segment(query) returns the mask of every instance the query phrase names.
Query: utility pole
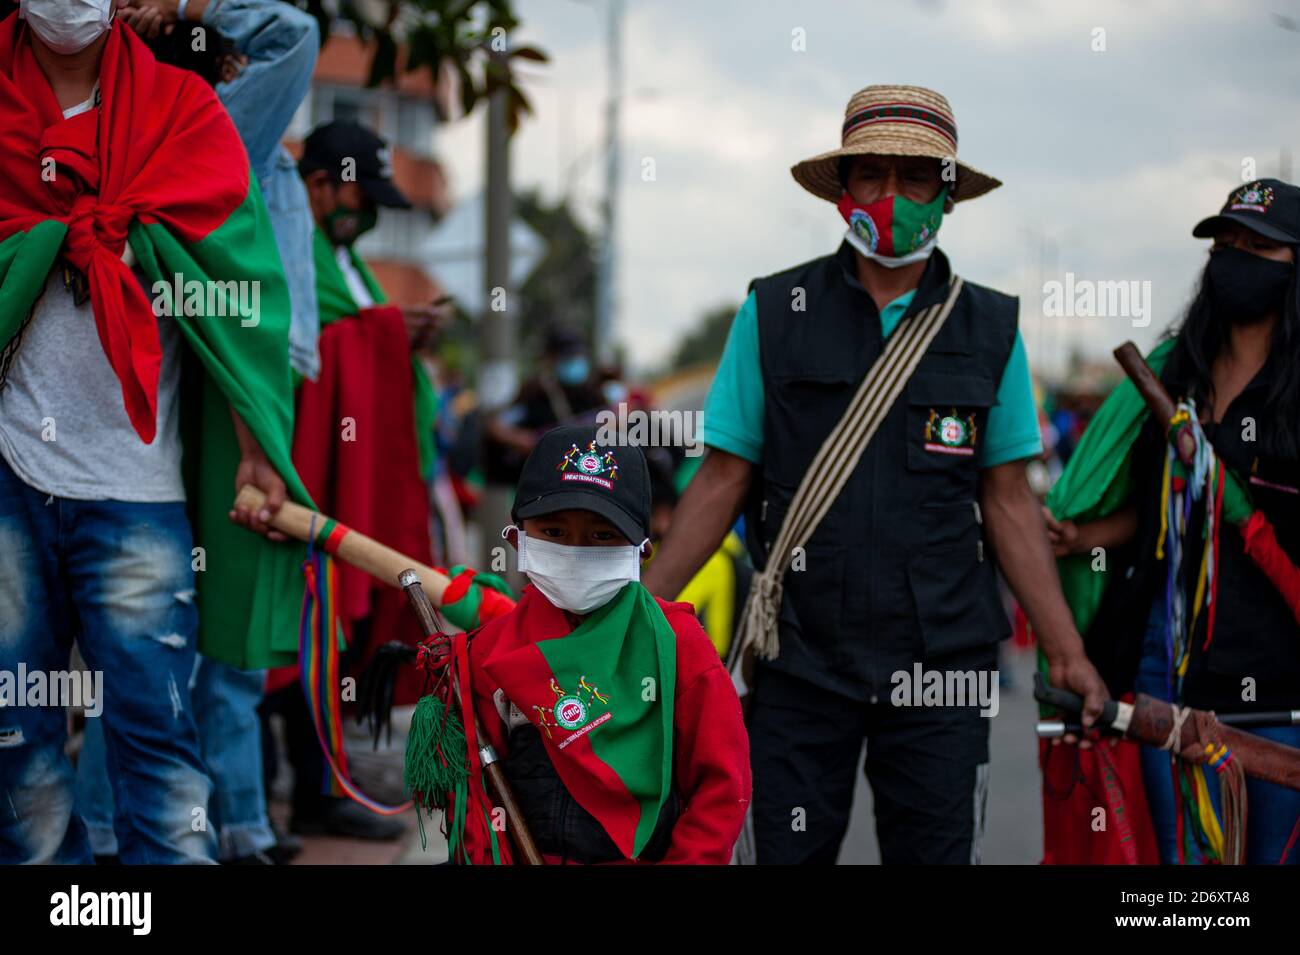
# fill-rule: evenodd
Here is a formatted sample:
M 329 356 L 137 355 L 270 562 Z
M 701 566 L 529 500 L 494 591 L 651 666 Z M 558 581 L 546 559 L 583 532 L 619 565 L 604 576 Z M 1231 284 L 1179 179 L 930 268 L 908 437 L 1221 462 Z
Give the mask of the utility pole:
M 596 359 L 602 363 L 612 362 L 615 355 L 615 317 L 617 256 L 616 251 L 617 229 L 617 197 L 620 163 L 619 119 L 623 90 L 622 61 L 622 31 L 626 0 L 608 0 L 608 97 L 606 107 L 606 142 L 605 193 L 603 205 L 603 234 L 596 283 L 595 348 Z
M 477 388 L 481 414 L 485 417 L 508 404 L 516 395 L 519 382 L 518 357 L 514 349 L 517 339 L 517 309 L 513 290 L 509 288 L 510 259 L 509 228 L 513 213 L 509 168 L 508 90 L 502 84 L 488 97 L 485 209 L 485 311 L 481 317 L 479 331 L 480 359 Z M 492 571 L 491 548 L 499 543 L 494 532 L 509 522 L 512 490 L 507 486 L 487 484 L 484 489 L 477 523 L 486 533 L 480 544 L 479 567 Z M 505 51 L 494 49 L 491 54 L 494 68 L 505 69 Z

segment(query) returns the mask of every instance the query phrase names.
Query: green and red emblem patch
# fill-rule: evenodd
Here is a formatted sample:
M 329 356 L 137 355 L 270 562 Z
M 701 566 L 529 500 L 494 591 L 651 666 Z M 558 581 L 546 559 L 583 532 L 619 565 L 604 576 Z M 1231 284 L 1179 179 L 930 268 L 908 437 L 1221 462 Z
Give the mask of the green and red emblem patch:
M 556 698 L 555 703 L 550 707 L 534 705 L 533 709 L 538 714 L 540 726 L 551 739 L 551 727 L 575 732 L 559 741 L 558 748 L 563 749 L 574 741 L 612 718 L 612 713 L 608 711 L 609 697 L 601 692 L 598 687 L 588 683 L 585 674 L 579 678 L 578 690 L 572 692 L 566 691 L 552 678 L 549 685 Z M 593 709 L 596 704 L 606 707 L 606 712 L 593 719 Z
M 971 457 L 975 452 L 977 432 L 974 413 L 962 417 L 954 406 L 949 414 L 941 416 L 937 409 L 931 407 L 925 424 L 924 435 L 924 449 L 929 452 Z

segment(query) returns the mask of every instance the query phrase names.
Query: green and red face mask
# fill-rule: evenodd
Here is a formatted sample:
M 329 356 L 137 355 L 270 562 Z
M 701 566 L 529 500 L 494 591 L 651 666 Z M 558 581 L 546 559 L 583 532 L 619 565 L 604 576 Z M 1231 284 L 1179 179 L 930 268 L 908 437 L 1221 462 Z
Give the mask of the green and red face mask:
M 837 206 L 849 227 L 846 239 L 862 255 L 888 267 L 898 267 L 926 259 L 933 250 L 942 220 L 948 191 L 946 185 L 931 202 L 922 204 L 899 196 L 888 196 L 867 204 L 860 204 L 845 190 Z

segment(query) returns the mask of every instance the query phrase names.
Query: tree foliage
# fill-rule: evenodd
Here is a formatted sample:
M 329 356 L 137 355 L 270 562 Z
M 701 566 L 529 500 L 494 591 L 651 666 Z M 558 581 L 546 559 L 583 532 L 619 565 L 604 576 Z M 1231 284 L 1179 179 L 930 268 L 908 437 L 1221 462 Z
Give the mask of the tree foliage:
M 427 68 L 436 83 L 446 67 L 458 76 L 462 112 L 469 114 L 480 100 L 502 87 L 506 88 L 509 129 L 515 132 L 523 116 L 531 112 L 531 104 L 519 85 L 514 66 L 517 61 L 547 62 L 547 55 L 533 46 L 508 46 L 506 38 L 519 24 L 510 0 L 296 0 L 297 5 L 311 13 L 320 24 L 322 44 L 328 37 L 335 18 L 351 23 L 361 41 L 375 44 L 367 82 L 370 87 L 397 80 L 398 46 L 405 43 L 409 51 L 403 67 L 407 73 Z

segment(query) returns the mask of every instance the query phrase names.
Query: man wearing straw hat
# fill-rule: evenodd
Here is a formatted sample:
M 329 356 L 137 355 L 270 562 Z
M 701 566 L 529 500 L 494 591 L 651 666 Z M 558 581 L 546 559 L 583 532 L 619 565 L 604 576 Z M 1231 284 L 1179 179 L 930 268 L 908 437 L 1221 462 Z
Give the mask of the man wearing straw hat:
M 988 725 L 996 700 L 996 647 L 1009 631 L 996 586 L 995 559 L 1042 641 L 1055 682 L 1087 697 L 1086 723 L 1096 717 L 1106 696 L 1063 601 L 1037 501 L 1026 483 L 1024 461 L 1042 450 L 1015 298 L 958 278 L 936 242 L 944 214 L 1001 184 L 957 159 L 957 125 L 945 97 L 917 86 L 870 86 L 854 95 L 846 109 L 841 148 L 799 163 L 791 171 L 801 187 L 836 206 L 849 227 L 837 252 L 754 282 L 736 318 L 704 409 L 706 459 L 682 499 L 644 584 L 656 594 L 677 594 L 741 513 L 757 568 L 733 664 L 741 691 L 751 691 L 749 723 L 754 784 L 754 839 L 759 863 L 834 862 L 846 827 L 864 737 L 883 862 L 973 863 L 979 859 L 988 771 Z

